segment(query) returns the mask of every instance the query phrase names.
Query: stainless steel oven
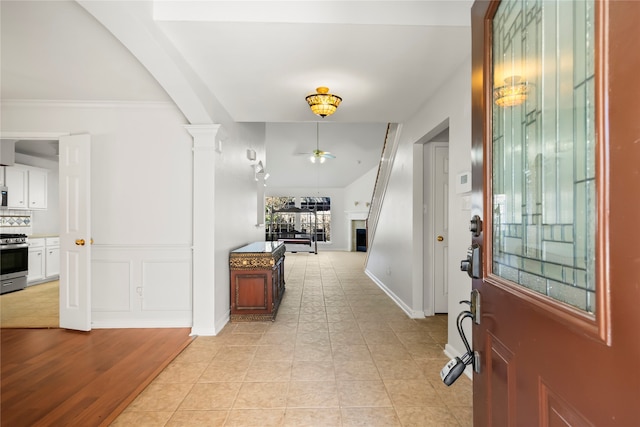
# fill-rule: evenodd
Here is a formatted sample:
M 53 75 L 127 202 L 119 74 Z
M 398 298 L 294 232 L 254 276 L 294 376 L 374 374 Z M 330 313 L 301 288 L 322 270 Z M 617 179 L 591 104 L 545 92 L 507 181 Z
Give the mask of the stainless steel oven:
M 0 234 L 0 294 L 2 294 L 26 288 L 28 268 L 28 246 L 26 234 Z

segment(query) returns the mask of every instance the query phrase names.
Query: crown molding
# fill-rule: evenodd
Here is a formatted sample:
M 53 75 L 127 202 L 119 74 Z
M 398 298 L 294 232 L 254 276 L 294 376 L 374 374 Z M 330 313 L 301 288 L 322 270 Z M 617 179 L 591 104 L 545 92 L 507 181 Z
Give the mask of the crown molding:
M 93 100 L 70 100 L 24 99 L 4 99 L 0 102 L 3 108 L 10 107 L 25 107 L 32 108 L 36 107 L 59 108 L 170 108 L 177 109 L 176 105 L 170 101 L 115 101 Z

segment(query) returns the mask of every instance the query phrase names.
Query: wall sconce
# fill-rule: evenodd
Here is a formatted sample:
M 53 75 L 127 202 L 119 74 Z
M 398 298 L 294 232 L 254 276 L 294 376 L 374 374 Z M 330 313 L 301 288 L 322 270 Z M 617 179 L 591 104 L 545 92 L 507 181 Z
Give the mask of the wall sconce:
M 516 75 L 504 79 L 505 85 L 498 87 L 494 89 L 494 101 L 496 105 L 503 108 L 520 105 L 525 101 L 528 95 L 530 86 L 528 82 L 521 82 L 521 77 Z
M 257 181 L 261 180 L 266 181 L 270 176 L 270 174 L 265 171 L 262 161 L 258 161 L 258 163 L 254 165 L 253 164 L 254 170 L 254 179 Z
M 257 177 L 257 174 L 265 172 L 264 171 L 264 166 L 262 162 L 263 161 L 257 161 L 259 162 L 254 165 L 253 164 L 255 174 L 256 174 Z
M 259 182 L 261 181 L 265 184 L 263 184 L 266 188 L 266 182 L 270 175 L 269 173 L 262 172 L 256 174 L 255 180 Z

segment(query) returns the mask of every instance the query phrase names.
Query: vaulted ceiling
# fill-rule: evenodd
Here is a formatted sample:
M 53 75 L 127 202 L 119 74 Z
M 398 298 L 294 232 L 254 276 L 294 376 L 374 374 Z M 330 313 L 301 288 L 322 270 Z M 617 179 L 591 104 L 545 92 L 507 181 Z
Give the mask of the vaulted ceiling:
M 336 113 L 322 120 L 325 131 L 320 130 L 320 146 L 346 161 L 325 162 L 326 175 L 340 176 L 327 186 L 344 186 L 352 180 L 354 164 L 368 171 L 378 161 L 387 123 L 407 121 L 470 53 L 470 0 L 378 1 L 166 1 L 68 1 L 1 1 L 1 99 L 85 100 L 90 101 L 174 101 L 190 123 L 235 121 L 268 123 L 269 140 L 267 163 L 308 162 L 300 153 L 316 148 L 315 122 L 321 119 L 311 113 L 303 97 L 324 85 L 344 99 Z

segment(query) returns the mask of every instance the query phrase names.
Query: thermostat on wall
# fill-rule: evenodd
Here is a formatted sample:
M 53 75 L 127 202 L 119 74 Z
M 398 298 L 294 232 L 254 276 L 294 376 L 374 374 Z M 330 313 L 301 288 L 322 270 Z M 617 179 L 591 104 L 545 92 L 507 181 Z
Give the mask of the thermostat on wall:
M 456 193 L 458 194 L 463 193 L 470 192 L 472 188 L 471 185 L 471 171 L 466 171 L 457 175 L 456 188 Z

